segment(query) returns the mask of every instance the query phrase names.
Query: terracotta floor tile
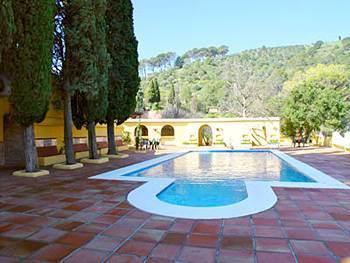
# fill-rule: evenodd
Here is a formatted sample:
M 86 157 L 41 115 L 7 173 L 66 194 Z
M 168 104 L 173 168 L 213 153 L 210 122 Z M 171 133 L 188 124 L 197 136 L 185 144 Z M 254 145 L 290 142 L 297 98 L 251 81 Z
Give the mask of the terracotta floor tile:
M 254 255 L 253 251 L 237 250 L 226 250 L 224 249 L 220 251 L 219 255 L 218 262 L 223 263 L 231 263 L 233 262 L 238 263 L 253 263 L 254 261 Z
M 284 238 L 284 233 L 283 235 L 282 229 L 281 227 L 269 226 L 256 226 L 255 235 L 255 236 L 259 237 L 263 237 L 280 238 Z
M 90 240 L 96 235 L 92 233 L 76 232 L 70 232 L 60 238 L 56 241 L 57 243 L 69 245 L 69 246 L 78 247 L 83 245 L 90 241 Z
M 221 242 L 221 248 L 224 249 L 237 249 L 248 250 L 252 250 L 253 246 L 253 241 L 251 237 L 233 236 L 223 236 Z
M 238 225 L 225 225 L 223 230 L 223 234 L 226 235 L 243 236 L 252 236 L 252 230 L 250 226 Z
M 18 244 L 19 240 L 17 239 L 16 239 L 5 237 L 0 237 L 0 251 L 3 247 L 4 248 L 8 246 L 12 245 L 17 242 Z
M 116 252 L 119 254 L 130 254 L 138 256 L 145 256 L 149 255 L 152 249 L 155 245 L 155 243 L 146 242 L 140 241 L 131 240 L 127 242 Z
M 281 222 L 283 226 L 288 227 L 308 227 L 308 224 L 306 220 L 302 220 L 298 219 L 300 220 L 295 219 L 291 220 L 292 219 L 281 219 Z
M 65 222 L 57 224 L 53 226 L 54 228 L 66 231 L 71 231 L 76 228 L 83 224 L 82 222 L 70 221 L 66 222 Z
M 180 255 L 178 259 L 179 261 L 190 262 L 210 263 L 215 262 L 216 250 L 211 248 L 204 248 L 196 247 L 184 246 L 181 251 Z
M 31 258 L 31 259 L 43 261 L 52 261 L 57 262 L 61 260 L 70 254 L 75 248 L 63 245 L 57 244 L 52 244 L 42 248 L 34 254 Z
M 133 228 L 121 225 L 115 225 L 103 232 L 104 235 L 108 235 L 109 236 L 125 238 L 129 236 L 136 231 L 135 230 L 134 228 Z
M 161 230 L 165 230 L 169 229 L 172 223 L 172 221 L 167 220 L 163 220 L 151 219 L 146 222 L 146 223 L 143 227 L 143 228 L 156 229 Z
M 350 257 L 350 239 L 349 242 L 335 242 L 331 241 L 327 242 L 327 245 L 332 252 L 337 256 L 342 257 Z
M 17 206 L 7 210 L 11 212 L 16 212 L 21 213 L 29 211 L 33 209 L 33 207 L 24 205 L 19 205 L 21 206 Z
M 317 239 L 317 237 L 315 233 L 309 228 L 288 227 L 287 227 L 284 228 L 287 234 L 287 237 L 291 239 L 306 239 L 313 240 Z
M 321 229 L 325 228 L 326 229 L 340 229 L 340 226 L 334 221 L 328 221 L 316 220 L 312 220 L 310 221 L 313 227 L 317 229 Z
M 211 234 L 217 235 L 220 231 L 221 226 L 219 224 L 205 223 L 197 223 L 194 227 L 193 231 L 194 233 Z
M 75 230 L 77 231 L 84 232 L 97 234 L 103 232 L 107 227 L 108 229 L 109 225 L 98 223 L 87 223 L 80 226 Z
M 344 230 L 334 229 L 316 229 L 316 231 L 322 240 L 331 241 L 335 241 L 346 242 L 350 240 L 350 235 L 343 231 Z
M 133 218 L 143 219 L 144 220 L 152 216 L 150 215 L 152 214 L 144 212 L 139 210 L 135 210 L 131 212 L 128 216 L 132 217 Z
M 163 259 L 174 260 L 179 252 L 181 248 L 181 246 L 177 245 L 175 245 L 160 243 L 152 250 L 151 257 L 159 258 Z
M 108 254 L 108 252 L 102 251 L 93 250 L 87 249 L 82 249 L 74 253 L 70 256 L 68 258 L 65 262 L 72 263 L 83 263 L 81 262 L 87 263 L 91 263 L 102 262 L 102 261 Z
M 147 263 L 174 263 L 174 261 L 172 260 L 165 259 L 153 257 L 149 257 L 151 258 L 148 258 Z
M 40 229 L 40 228 L 33 226 L 25 225 L 21 225 L 6 232 L 2 233 L 2 236 L 10 237 L 15 238 L 25 238 L 31 235 Z
M 242 217 L 240 218 L 234 218 L 228 219 L 224 219 L 224 226 L 229 225 L 250 225 L 250 221 L 249 217 Z
M 333 263 L 337 262 L 336 260 L 329 257 L 322 256 L 306 255 L 299 255 L 297 256 L 298 260 L 298 263 L 316 263 L 314 262 L 321 263 Z
M 61 202 L 66 202 L 71 203 L 76 202 L 81 200 L 79 198 L 67 197 L 59 200 Z
M 253 218 L 253 223 L 257 225 L 267 225 L 278 226 L 280 224 L 278 220 L 277 219 L 269 218 Z
M 283 253 L 265 252 L 257 252 L 257 262 L 260 263 L 294 263 L 295 261 L 291 253 Z
M 5 222 L 1 222 L 3 223 L 0 223 L 0 233 L 6 232 L 16 227 L 18 225 L 14 224 Z
M 256 250 L 261 251 L 280 252 L 290 252 L 289 246 L 287 241 L 286 239 L 268 238 L 263 238 L 257 237 L 256 240 Z
M 177 232 L 186 233 L 190 232 L 191 229 L 194 223 L 194 221 L 193 220 L 189 220 L 179 219 L 178 221 L 177 219 L 171 227 L 170 230 L 172 232 Z
M 350 221 L 350 212 L 346 212 L 348 213 L 330 213 L 330 214 L 335 220 L 342 221 Z
M 121 243 L 122 239 L 120 238 L 105 236 L 97 236 L 84 246 L 87 248 L 101 250 L 112 251 Z
M 143 258 L 132 255 L 120 255 L 116 254 L 112 256 L 105 262 L 108 263 L 142 263 L 144 262 Z
M 2 256 L 0 256 L 0 262 L 7 263 L 18 263 L 18 260 L 14 258 Z
M 58 239 L 66 234 L 68 232 L 52 228 L 44 228 L 29 237 L 28 239 L 36 241 L 48 242 L 52 242 Z
M 195 234 L 191 234 L 186 241 L 185 244 L 189 246 L 209 247 L 216 247 L 218 243 L 218 236 L 214 235 Z
M 34 241 L 26 240 L 22 240 L 21 242 L 15 243 L 0 250 L 0 254 L 2 255 L 16 257 L 26 257 L 32 254 L 33 253 L 46 245 L 46 243 Z
M 112 224 L 116 222 L 119 218 L 115 216 L 111 215 L 103 215 L 96 217 L 93 222 L 98 223 L 108 224 Z
M 157 242 L 161 240 L 165 232 L 166 231 L 154 229 L 140 229 L 133 237 L 134 240 L 152 242 Z
M 325 246 L 323 242 L 318 241 L 306 240 L 291 240 L 290 242 L 294 251 L 297 255 L 303 254 L 320 255 L 328 255 L 330 254 L 326 246 Z
M 115 208 L 113 209 L 108 211 L 107 214 L 108 214 L 121 217 L 122 216 L 130 212 L 130 210 L 126 209 Z
M 174 232 L 169 232 L 167 233 L 166 233 L 161 241 L 163 243 L 171 244 L 175 245 L 179 245 L 183 244 L 186 238 L 186 234 Z

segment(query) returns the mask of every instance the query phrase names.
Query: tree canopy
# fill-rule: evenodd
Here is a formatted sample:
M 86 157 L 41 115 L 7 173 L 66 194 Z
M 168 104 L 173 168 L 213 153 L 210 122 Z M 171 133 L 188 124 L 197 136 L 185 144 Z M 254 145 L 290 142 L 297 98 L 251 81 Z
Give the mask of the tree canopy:
M 136 96 L 139 86 L 140 80 L 138 74 L 138 66 L 139 68 L 137 48 L 138 44 L 135 36 L 133 26 L 133 8 L 130 0 L 126 0 L 118 1 L 108 0 L 107 19 L 109 29 L 107 35 L 108 50 L 111 56 L 112 61 L 112 65 L 109 72 L 109 104 L 107 114 L 107 119 L 117 120 L 119 124 L 126 120 L 135 109 L 136 103 Z
M 344 39 L 340 41 L 328 42 L 318 41 L 313 44 L 276 47 L 263 47 L 233 54 L 229 54 L 225 51 L 215 56 L 210 55 L 210 47 L 193 49 L 182 55 L 178 55 L 173 66 L 162 70 L 156 68 L 154 73 L 149 68 L 141 81 L 141 88 L 146 91 L 151 79 L 157 78 L 161 96 L 160 107 L 166 109 L 168 105 L 167 96 L 170 89 L 174 85 L 178 91 L 178 95 L 182 103 L 182 108 L 185 114 L 180 116 L 193 117 L 211 116 L 212 109 L 216 110 L 216 116 L 227 117 L 235 117 L 242 116 L 242 106 L 235 101 L 237 96 L 232 93 L 233 86 L 228 85 L 228 76 L 233 77 L 232 69 L 236 68 L 236 75 L 243 75 L 248 72 L 252 72 L 255 79 L 255 83 L 248 92 L 252 95 L 248 99 L 255 101 L 246 108 L 247 117 L 264 116 L 279 116 L 285 99 L 290 90 L 289 84 L 298 74 L 318 65 L 350 65 L 350 54 L 346 48 L 348 42 Z M 238 60 L 244 66 L 235 68 Z M 146 108 L 152 108 L 146 99 Z
M 308 137 L 313 131 L 330 130 L 343 130 L 347 125 L 349 120 L 350 100 L 349 102 L 350 75 L 350 71 L 343 66 L 335 65 L 319 65 L 310 69 L 304 73 L 298 73 L 288 84 L 290 92 L 286 99 L 282 112 L 283 122 L 283 130 L 286 135 L 295 136 L 295 135 Z
M 48 0 L 36 1 L 28 1 L 14 1 L 13 6 L 16 29 L 13 40 L 13 44 L 10 51 L 10 55 L 5 58 L 9 60 L 2 62 L 11 66 L 10 75 L 12 81 L 11 86 L 12 90 L 10 98 L 12 109 L 12 115 L 16 121 L 24 127 L 31 125 L 36 122 L 40 122 L 44 119 L 49 106 L 51 94 L 51 65 L 53 37 L 53 2 Z
M 1 0 L 0 3 L 0 33 L 1 37 L 0 48 L 0 73 L 1 71 L 1 66 L 2 56 L 5 51 L 8 50 L 13 42 L 13 36 L 15 32 L 14 14 L 13 11 L 12 4 L 12 0 Z
M 148 103 L 152 106 L 154 106 L 158 107 L 158 103 L 160 102 L 160 93 L 159 86 L 158 82 L 156 78 L 154 78 L 150 80 L 149 85 L 146 90 L 146 99 Z

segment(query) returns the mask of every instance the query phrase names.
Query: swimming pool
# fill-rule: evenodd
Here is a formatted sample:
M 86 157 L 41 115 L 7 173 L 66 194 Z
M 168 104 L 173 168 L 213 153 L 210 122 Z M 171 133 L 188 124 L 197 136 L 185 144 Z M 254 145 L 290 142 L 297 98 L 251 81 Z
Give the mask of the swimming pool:
M 128 201 L 137 208 L 151 213 L 175 217 L 198 219 L 229 218 L 247 215 L 263 211 L 270 208 L 278 201 L 272 187 L 324 188 L 349 189 L 346 185 L 310 166 L 276 150 L 223 150 L 201 151 L 195 150 L 174 153 L 133 165 L 91 177 L 93 179 L 142 181 L 146 183 L 130 192 L 128 196 Z
M 202 152 L 190 152 L 174 159 L 169 160 L 148 169 L 124 175 L 126 176 L 133 176 L 157 178 L 174 178 L 177 180 L 161 192 L 156 196 L 161 200 L 172 204 L 197 207 L 204 207 L 221 206 L 236 203 L 246 198 L 247 194 L 245 184 L 245 180 L 268 181 L 299 182 L 316 182 L 295 169 L 287 163 L 268 151 L 204 151 Z

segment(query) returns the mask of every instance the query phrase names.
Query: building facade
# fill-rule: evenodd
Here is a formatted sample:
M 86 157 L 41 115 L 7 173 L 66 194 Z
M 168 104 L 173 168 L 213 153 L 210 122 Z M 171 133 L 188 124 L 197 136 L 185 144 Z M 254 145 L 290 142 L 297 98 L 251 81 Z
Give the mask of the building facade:
M 151 141 L 154 139 L 159 140 L 162 145 L 174 145 L 178 146 L 185 145 L 195 145 L 199 146 L 208 145 L 224 145 L 233 147 L 245 144 L 251 144 L 254 146 L 262 146 L 270 144 L 278 144 L 280 139 L 280 119 L 276 117 L 268 118 L 211 118 L 189 119 L 129 119 L 123 125 L 123 130 L 131 135 L 134 144 L 136 131 L 140 126 L 143 138 Z M 204 137 L 209 137 L 209 139 Z

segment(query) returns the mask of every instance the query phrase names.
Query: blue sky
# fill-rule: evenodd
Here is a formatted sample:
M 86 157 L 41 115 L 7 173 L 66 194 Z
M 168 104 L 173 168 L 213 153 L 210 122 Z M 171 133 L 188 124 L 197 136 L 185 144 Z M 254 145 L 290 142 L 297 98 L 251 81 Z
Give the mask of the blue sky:
M 239 51 L 264 46 L 276 46 L 294 44 L 309 44 L 319 40 L 328 41 L 337 40 L 339 35 L 343 37 L 350 36 L 350 0 L 132 0 L 134 7 L 135 30 L 139 43 L 139 52 L 140 58 L 148 58 L 163 52 L 172 51 L 181 54 L 192 48 L 225 45 L 229 46 L 231 54 Z

